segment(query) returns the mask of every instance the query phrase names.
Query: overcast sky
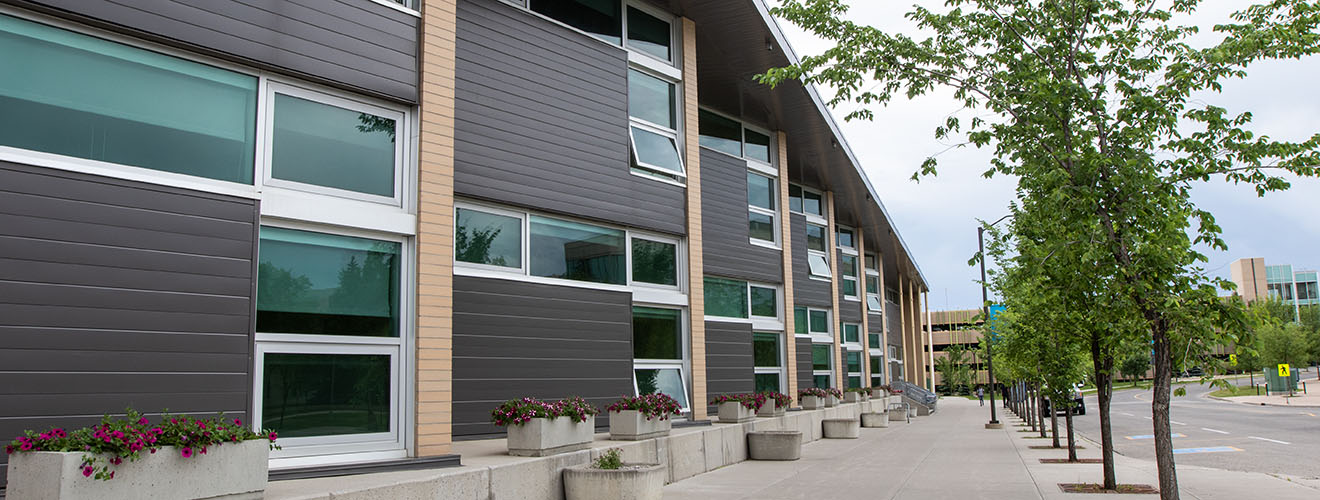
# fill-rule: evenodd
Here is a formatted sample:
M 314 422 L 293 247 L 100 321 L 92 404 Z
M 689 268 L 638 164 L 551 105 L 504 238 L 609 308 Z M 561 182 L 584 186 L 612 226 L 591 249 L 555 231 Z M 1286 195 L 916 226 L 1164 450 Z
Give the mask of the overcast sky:
M 981 303 L 977 269 L 966 264 L 976 250 L 976 219 L 995 220 L 1007 213 L 1007 205 L 1013 197 L 1014 179 L 997 176 L 989 181 L 978 175 L 987 169 L 991 152 L 970 147 L 945 151 L 950 145 L 934 139 L 933 129 L 960 108 L 948 92 L 939 92 L 910 101 L 900 98 L 883 108 L 876 108 L 874 121 L 844 122 L 841 118 L 853 109 L 842 107 L 835 111 L 835 117 L 930 284 L 930 310 L 977 308 Z M 1216 180 L 1196 188 L 1193 201 L 1216 216 L 1230 251 L 1208 253 L 1208 274 L 1229 277 L 1229 263 L 1239 258 L 1264 257 L 1267 264 L 1293 264 L 1295 269 L 1317 269 L 1320 261 L 1320 179 L 1295 179 L 1291 190 L 1258 198 L 1250 187 Z M 1320 131 L 1320 104 L 1315 89 L 1320 77 L 1320 59 L 1314 57 L 1297 61 L 1261 63 L 1248 68 L 1249 78 L 1228 82 L 1220 94 L 1207 93 L 1202 100 L 1226 108 L 1231 113 L 1253 111 L 1255 132 L 1281 139 L 1302 139 Z M 902 16 L 911 8 L 909 1 L 853 1 L 849 18 L 892 32 L 920 35 Z M 1252 2 L 1211 0 L 1189 21 L 1201 27 L 1200 43 L 1210 43 L 1213 23 L 1227 21 L 1229 13 Z M 830 46 L 781 19 L 780 24 L 798 56 L 818 54 Z M 925 157 L 939 152 L 940 174 L 914 183 L 909 178 Z M 935 10 L 944 2 L 923 0 L 916 2 Z

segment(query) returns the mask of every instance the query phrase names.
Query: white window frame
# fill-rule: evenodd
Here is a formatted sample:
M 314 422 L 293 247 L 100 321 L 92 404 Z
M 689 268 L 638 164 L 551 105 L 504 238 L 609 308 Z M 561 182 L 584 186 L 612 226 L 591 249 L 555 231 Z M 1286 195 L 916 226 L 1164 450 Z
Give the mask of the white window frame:
M 808 275 L 810 279 L 825 281 L 830 281 L 832 278 L 832 266 L 830 266 L 830 259 L 828 253 L 829 246 L 827 239 L 825 241 L 826 247 L 825 251 L 810 248 L 809 242 L 807 247 L 808 267 Z M 813 257 L 824 261 L 827 273 L 822 275 L 817 272 L 811 264 Z M 828 239 L 828 227 L 817 224 L 809 223 L 803 230 L 805 231 L 811 227 L 816 227 L 820 228 L 824 237 Z
M 759 169 L 749 169 L 749 174 L 766 178 L 770 181 L 775 195 L 771 199 L 774 209 L 768 209 L 752 205 L 748 199 L 749 220 L 752 213 L 771 217 L 773 241 L 768 241 L 749 236 L 749 242 L 754 245 L 766 247 L 778 250 L 781 249 L 781 238 L 780 200 L 778 194 L 780 181 L 776 175 L 769 175 Z M 748 187 L 750 193 L 750 185 Z
M 640 1 L 627 1 L 622 1 L 621 18 L 622 16 L 621 44 L 628 53 L 630 64 L 645 66 L 653 70 L 670 74 L 673 79 L 681 80 L 681 71 L 677 71 L 681 59 L 682 49 L 681 43 L 682 38 L 677 17 L 670 13 L 659 9 Z M 629 47 L 628 18 L 628 11 L 630 7 L 657 18 L 667 23 L 670 28 L 670 56 L 668 60 L 660 59 L 649 53 Z
M 868 350 L 868 355 L 879 356 L 883 357 L 885 353 L 883 347 L 885 340 L 883 332 L 863 332 L 869 337 L 873 333 L 877 336 L 877 341 L 875 344 L 871 344 L 868 339 L 867 351 Z
M 877 268 L 866 267 L 866 257 L 875 257 L 877 266 L 879 265 L 879 256 L 876 254 L 867 254 L 862 258 L 865 277 L 864 280 L 869 281 L 873 277 L 876 281 L 877 294 L 867 291 L 865 281 L 863 283 L 863 290 L 867 298 L 867 308 L 868 312 L 883 315 L 883 310 L 884 304 L 882 296 L 881 298 L 882 288 L 879 282 L 879 272 Z M 880 308 L 873 307 L 871 303 L 874 299 Z
M 689 319 L 688 310 L 684 307 L 667 304 L 640 302 L 634 301 L 631 307 L 644 307 L 677 310 L 680 314 L 679 320 L 680 328 L 680 347 L 681 359 L 677 360 L 667 359 L 643 359 L 633 358 L 633 371 L 631 375 L 635 395 L 640 395 L 635 372 L 638 369 L 678 369 L 684 393 L 684 398 L 689 404 L 680 410 L 684 413 L 690 413 L 692 404 L 691 374 Z M 632 339 L 630 330 L 630 341 Z
M 824 226 L 828 226 L 828 221 L 825 216 L 825 197 L 822 191 L 804 186 L 793 182 L 790 186 L 796 186 L 804 194 L 801 198 L 805 200 L 805 194 L 810 193 L 814 194 L 820 198 L 819 204 L 821 208 L 821 214 L 810 213 L 803 210 L 793 210 L 792 213 L 803 215 L 809 222 Z M 805 202 L 801 203 L 805 207 Z
M 838 271 L 840 283 L 839 289 L 845 301 L 860 302 L 861 296 L 864 292 L 863 283 L 860 278 L 862 265 L 855 250 L 849 252 L 840 248 L 842 255 L 839 260 Z M 854 263 L 854 276 L 850 277 L 845 274 L 844 257 L 851 257 Z M 853 288 L 856 293 L 852 295 L 847 294 L 844 284 L 850 281 L 853 283 Z
M 774 367 L 763 367 L 755 365 L 755 359 L 753 359 L 754 375 L 767 374 L 774 374 L 778 375 L 779 392 L 786 394 L 787 387 L 786 372 L 787 363 L 786 360 L 786 349 L 784 345 L 787 340 L 786 336 L 779 332 L 753 330 L 753 340 L 757 333 L 775 336 L 777 340 L 776 345 L 777 350 L 776 357 L 780 366 Z
M 486 203 L 459 199 L 454 202 L 453 220 L 457 222 L 457 209 L 462 208 L 512 216 L 520 215 L 522 219 L 520 248 L 523 266 L 519 269 L 470 263 L 458 261 L 456 251 L 452 261 L 454 275 L 512 280 L 534 283 L 602 290 L 629 292 L 633 293 L 635 300 L 643 300 L 650 303 L 678 306 L 687 305 L 687 290 L 690 285 L 686 278 L 686 241 L 653 233 L 636 231 L 623 227 L 528 210 L 506 208 Z M 601 283 L 530 275 L 530 224 L 533 216 L 579 223 L 612 230 L 623 231 L 625 239 L 625 284 Z M 679 288 L 644 283 L 632 282 L 632 268 L 631 241 L 634 236 L 644 239 L 673 243 L 677 241 Z
M 862 343 L 862 335 L 864 335 L 860 323 L 844 322 L 841 325 L 840 340 L 842 345 L 851 348 L 861 349 Z M 855 341 L 848 341 L 846 335 L 848 325 L 849 326 L 855 326 L 858 333 L 858 339 Z
M 841 251 L 853 255 L 857 255 L 857 246 L 856 248 L 857 233 L 854 228 L 840 224 L 836 224 L 836 234 L 835 236 L 837 248 Z M 839 234 L 846 232 L 850 234 L 854 244 L 850 246 L 846 246 L 838 242 L 839 240 Z
M 813 371 L 812 372 L 813 377 L 825 375 L 829 377 L 829 387 L 837 387 L 837 382 L 835 379 L 835 372 L 834 365 L 838 362 L 835 349 L 833 343 L 818 342 L 813 339 L 812 346 L 813 351 L 812 356 Z M 816 345 L 827 345 L 829 356 L 829 370 L 816 370 L 814 367 L 814 350 Z
M 454 236 L 456 240 L 458 227 L 457 220 L 457 210 L 462 209 L 489 213 L 490 214 L 519 219 L 520 243 L 519 267 L 502 266 L 458 261 L 456 253 L 454 258 L 455 266 L 461 265 L 467 267 L 501 273 L 528 274 L 527 252 L 524 243 L 526 243 L 526 235 L 522 234 L 528 227 L 528 214 L 523 212 L 484 206 L 471 206 L 461 203 L 455 203 Z M 455 241 L 454 251 L 457 250 Z
M 413 4 L 413 6 L 407 6 L 395 0 L 371 0 L 375 3 L 383 5 L 392 9 L 412 15 L 417 17 L 421 17 L 420 10 L 420 5 L 423 0 L 402 0 L 408 3 Z
M 408 174 L 407 143 L 412 134 L 407 118 L 407 111 L 401 107 L 353 96 L 316 89 L 312 86 L 268 77 L 264 79 L 260 90 L 265 104 L 261 110 L 262 118 L 258 120 L 258 135 L 259 174 L 263 186 L 274 189 L 283 189 L 402 207 L 404 203 L 404 182 Z M 370 114 L 394 120 L 396 125 L 395 136 L 395 154 L 393 182 L 393 195 L 389 197 L 281 179 L 273 177 L 273 144 L 276 93 L 347 110 Z
M 784 326 L 783 322 L 784 314 L 784 294 L 782 285 L 754 282 L 748 281 L 748 316 L 753 324 L 754 329 L 765 330 L 784 331 Z M 775 291 L 775 296 L 776 314 L 774 317 L 754 315 L 751 310 L 751 297 L 752 287 L 770 289 Z
M 833 344 L 834 340 L 833 319 L 832 311 L 828 309 L 807 307 L 807 335 L 811 337 L 813 342 L 820 343 L 827 342 Z M 811 328 L 811 312 L 816 311 L 824 312 L 826 316 L 826 332 L 814 332 Z
M 643 177 L 686 187 L 685 137 L 682 131 L 684 130 L 683 99 L 681 73 L 676 77 L 645 64 L 630 64 L 629 69 L 668 83 L 673 89 L 673 98 L 670 103 L 670 111 L 674 118 L 676 128 L 672 129 L 662 124 L 657 124 L 641 118 L 634 117 L 629 113 L 630 126 L 628 130 L 630 155 L 637 168 L 629 168 L 633 174 Z M 632 126 L 671 139 L 679 160 L 679 172 L 643 162 L 637 152 L 635 135 Z
M 306 222 L 263 218 L 260 226 L 306 231 L 400 243 L 399 266 L 399 337 L 383 337 L 255 332 L 254 341 L 253 412 L 251 420 L 254 428 L 261 427 L 264 391 L 264 356 L 268 353 L 335 354 L 386 354 L 391 356 L 390 408 L 396 413 L 391 420 L 391 432 L 384 433 L 288 438 L 281 439 L 284 449 L 271 451 L 271 468 L 360 461 L 369 455 L 371 459 L 402 458 L 407 456 L 415 403 L 409 395 L 411 391 L 399 391 L 404 384 L 410 387 L 414 384 L 411 357 L 415 343 L 414 326 L 416 282 L 415 277 L 415 245 L 411 238 L 391 234 L 341 228 L 333 228 Z
M 844 365 L 843 369 L 847 370 L 847 360 L 846 358 L 849 353 L 856 353 L 859 357 L 859 363 L 858 368 L 862 370 L 855 372 L 847 371 L 845 377 L 848 378 L 857 377 L 859 380 L 859 387 L 868 387 L 870 381 L 865 378 L 865 364 L 870 362 L 865 352 L 862 351 L 859 345 L 856 349 L 850 346 L 845 348 L 844 359 L 841 361 Z M 847 381 L 845 380 L 843 386 L 847 387 Z

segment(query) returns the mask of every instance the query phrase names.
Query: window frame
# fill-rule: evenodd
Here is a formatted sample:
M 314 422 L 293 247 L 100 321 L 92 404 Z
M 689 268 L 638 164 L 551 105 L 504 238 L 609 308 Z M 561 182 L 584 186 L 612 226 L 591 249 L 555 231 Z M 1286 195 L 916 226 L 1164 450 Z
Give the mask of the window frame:
M 684 100 L 681 72 L 675 73 L 670 66 L 658 67 L 646 64 L 642 61 L 632 61 L 633 52 L 629 51 L 630 57 L 629 72 L 636 71 L 646 76 L 660 80 L 672 86 L 671 114 L 674 118 L 674 129 L 628 114 L 629 122 L 628 134 L 629 140 L 630 174 L 679 186 L 686 187 L 687 163 L 685 152 L 685 131 Z M 637 142 L 633 127 L 665 137 L 673 141 L 679 162 L 680 171 L 675 171 L 641 161 L 636 145 Z M 629 4 L 624 2 L 625 16 Z M 656 59 L 644 56 L 652 61 Z M 626 40 L 626 29 L 623 34 Z
M 882 290 L 879 279 L 879 258 L 877 254 L 867 253 L 863 257 L 864 278 L 868 286 L 871 279 L 875 279 L 877 292 L 871 293 L 868 288 L 864 288 L 867 301 L 867 311 L 871 313 L 883 315 L 884 302 L 880 295 Z M 877 267 L 867 267 L 867 260 L 872 258 Z M 874 307 L 870 301 L 875 300 L 879 307 Z
M 281 79 L 265 78 L 259 87 L 264 105 L 259 111 L 257 134 L 257 154 L 261 159 L 257 165 L 262 186 L 276 189 L 303 192 L 382 204 L 394 207 L 404 207 L 404 180 L 408 174 L 407 140 L 402 138 L 413 135 L 407 119 L 407 111 L 398 106 L 391 106 L 379 101 L 373 102 L 361 98 L 317 90 L 308 85 L 289 82 Z M 273 176 L 273 161 L 275 121 L 275 100 L 276 94 L 307 100 L 315 103 L 392 119 L 395 123 L 393 195 L 389 197 L 277 178 Z
M 826 250 L 818 250 L 810 248 L 810 243 L 806 247 L 808 262 L 808 278 L 823 281 L 832 281 L 833 268 L 830 264 L 831 259 L 829 258 L 828 251 L 829 247 L 827 239 L 825 239 L 826 246 Z M 825 274 L 818 274 L 811 264 L 812 257 L 822 259 L 827 270 Z M 824 236 L 828 239 L 828 227 L 809 222 L 803 229 L 805 231 L 812 227 L 820 228 Z
M 771 198 L 771 204 L 776 208 L 768 209 L 753 205 L 748 199 L 749 225 L 751 214 L 757 214 L 770 217 L 772 229 L 772 242 L 749 235 L 749 244 L 772 248 L 777 250 L 781 249 L 781 229 L 779 189 L 780 189 L 778 175 L 771 175 L 754 168 L 749 168 L 748 175 L 755 175 L 769 180 L 774 194 Z M 747 186 L 750 198 L 751 186 L 749 182 Z
M 808 187 L 804 185 L 796 183 L 790 183 L 790 188 L 794 187 L 798 188 L 803 195 L 798 198 L 805 201 L 805 193 L 810 193 L 815 195 L 820 199 L 819 204 L 821 208 L 821 213 L 817 214 L 803 210 L 791 210 L 791 199 L 790 202 L 790 212 L 802 215 L 807 218 L 808 222 L 817 223 L 815 224 L 828 226 L 828 220 L 826 219 L 825 198 L 823 191 Z M 805 207 L 805 202 L 800 200 L 800 206 Z M 790 198 L 792 197 L 790 190 Z
M 814 342 L 819 343 L 827 342 L 833 345 L 834 340 L 833 319 L 833 315 L 831 310 L 823 308 L 816 308 L 807 306 L 806 312 L 807 316 L 807 334 Z M 826 331 L 822 332 L 812 331 L 810 315 L 815 311 L 823 312 L 825 316 Z
M 856 302 L 860 301 L 863 289 L 859 287 L 863 285 L 859 277 L 859 260 L 854 251 L 853 255 L 841 250 L 842 255 L 839 259 L 838 266 L 839 280 L 840 284 L 839 289 L 844 300 L 849 301 Z M 844 263 L 846 258 L 851 258 L 853 265 L 853 276 L 850 277 L 845 274 L 845 267 Z M 843 284 L 851 281 L 855 293 L 851 295 L 848 294 Z
M 622 0 L 621 5 L 621 47 L 628 52 L 630 63 L 650 67 L 654 65 L 670 68 L 675 68 L 679 66 L 680 54 L 682 53 L 680 28 L 677 22 L 678 18 L 671 13 L 659 9 L 640 1 Z M 661 59 L 647 52 L 629 47 L 629 26 L 628 13 L 629 8 L 634 8 L 669 25 L 670 43 L 670 59 Z
M 408 236 L 359 229 L 330 227 L 317 223 L 270 218 L 263 215 L 260 221 L 261 226 L 371 239 L 399 243 L 399 337 L 383 337 L 254 332 L 253 385 L 251 424 L 257 429 L 261 425 L 264 372 L 264 355 L 269 353 L 326 354 L 387 354 L 391 356 L 391 410 L 399 413 L 392 417 L 390 433 L 380 433 L 290 438 L 284 449 L 271 451 L 271 467 L 289 467 L 309 463 L 332 463 L 337 461 L 336 456 L 349 456 L 351 460 L 362 460 L 360 453 L 383 453 L 382 457 L 407 456 L 413 415 L 411 409 L 415 401 L 398 390 L 404 384 L 413 385 L 411 354 L 415 350 L 416 278 L 416 249 L 415 240 Z M 258 240 L 258 259 L 260 255 L 260 240 Z
M 700 146 L 704 149 L 730 157 L 742 160 L 746 163 L 748 169 L 757 171 L 768 176 L 777 177 L 778 147 L 777 143 L 778 139 L 777 134 L 773 133 L 766 128 L 751 124 L 741 119 L 707 107 L 700 107 L 698 112 L 706 112 L 739 124 L 739 135 L 740 155 L 734 155 L 727 152 L 704 146 Z M 759 159 L 747 157 L 746 134 L 748 130 L 770 137 L 769 154 L 769 162 L 763 162 Z M 700 129 L 697 136 L 700 137 Z
M 453 248 L 455 255 L 454 259 L 455 267 L 462 266 L 494 272 L 527 274 L 529 270 L 527 240 L 528 214 L 524 212 L 481 206 L 468 206 L 464 204 L 455 203 L 454 229 L 455 239 Z M 516 268 L 512 267 L 459 261 L 457 255 L 457 244 L 456 240 L 458 227 L 457 220 L 457 213 L 458 209 L 470 210 L 519 219 L 520 241 L 519 247 L 520 261 L 520 266 Z
M 632 380 L 634 395 L 640 395 L 635 370 L 640 369 L 678 369 L 684 393 L 684 398 L 689 404 L 680 410 L 684 413 L 690 413 L 692 404 L 691 395 L 691 357 L 689 348 L 690 342 L 689 313 L 686 307 L 679 305 L 639 302 L 635 300 L 630 307 L 641 307 L 675 310 L 679 311 L 680 339 L 679 351 L 682 357 L 678 360 L 666 359 L 646 359 L 632 358 L 633 367 L 630 373 Z M 629 340 L 632 341 L 632 332 L 630 331 Z M 630 308 L 630 323 L 632 313 Z
M 855 229 L 850 226 L 839 224 L 836 223 L 836 235 L 835 233 L 836 247 L 841 251 L 855 256 L 858 254 L 856 244 L 857 238 Z M 839 241 L 842 234 L 848 234 L 854 245 L 844 245 Z
M 787 389 L 786 380 L 787 365 L 786 358 L 785 337 L 782 332 L 776 332 L 753 330 L 753 342 L 755 342 L 755 335 L 760 334 L 775 336 L 776 342 L 776 359 L 779 366 L 771 367 L 758 366 L 755 362 L 755 356 L 753 356 L 753 365 L 754 371 L 753 375 L 774 374 L 778 376 L 779 392 L 782 393 Z M 755 384 L 755 377 L 752 382 Z
M 686 268 L 686 257 L 681 239 L 652 233 L 628 230 L 626 244 L 627 260 L 626 283 L 631 287 L 661 290 L 682 293 L 685 289 L 686 274 L 682 271 Z M 637 281 L 633 277 L 633 242 L 637 239 L 645 240 L 651 242 L 674 245 L 675 249 L 676 280 L 674 285 L 668 285 Z
M 844 358 L 843 362 L 845 370 L 848 370 L 848 357 L 853 355 L 857 356 L 859 360 L 858 365 L 859 371 L 846 371 L 845 377 L 850 381 L 854 377 L 858 379 L 859 383 L 859 387 L 866 387 L 864 377 L 866 368 L 864 364 L 869 361 L 864 353 L 859 349 L 855 349 L 847 348 L 843 354 Z
M 746 318 L 723 316 L 709 314 L 705 316 L 708 320 L 733 323 L 751 323 L 754 329 L 769 331 L 776 330 L 781 332 L 784 328 L 783 320 L 785 306 L 784 301 L 785 297 L 782 285 L 751 281 L 714 275 L 703 275 L 703 287 L 705 277 L 727 281 L 743 282 L 746 292 L 747 301 L 744 305 L 744 311 L 748 314 Z M 774 290 L 775 296 L 776 317 L 754 315 L 751 307 L 752 287 Z
M 818 342 L 813 339 L 812 346 L 813 354 L 812 373 L 813 379 L 817 376 L 827 376 L 828 378 L 830 387 L 836 387 L 837 384 L 835 370 L 837 354 L 832 342 L 830 343 Z M 827 346 L 826 350 L 829 356 L 829 368 L 826 370 L 819 370 L 815 369 L 814 358 L 814 350 L 817 345 Z
M 863 333 L 860 323 L 846 322 L 840 323 L 841 329 L 840 344 L 846 347 L 854 347 L 857 349 L 861 349 L 861 340 Z M 847 331 L 848 327 L 854 327 L 858 336 L 857 340 L 853 341 L 847 340 Z

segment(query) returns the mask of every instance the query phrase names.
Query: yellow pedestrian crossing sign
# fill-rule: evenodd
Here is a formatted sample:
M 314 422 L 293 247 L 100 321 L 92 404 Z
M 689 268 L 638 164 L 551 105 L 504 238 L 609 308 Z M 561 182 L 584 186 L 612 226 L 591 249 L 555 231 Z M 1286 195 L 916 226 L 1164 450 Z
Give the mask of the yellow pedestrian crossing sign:
M 1277 366 L 1279 377 L 1290 377 L 1290 368 L 1289 364 L 1278 364 Z
M 1237 366 L 1237 358 L 1236 354 L 1230 354 L 1229 357 L 1230 364 L 1233 366 Z

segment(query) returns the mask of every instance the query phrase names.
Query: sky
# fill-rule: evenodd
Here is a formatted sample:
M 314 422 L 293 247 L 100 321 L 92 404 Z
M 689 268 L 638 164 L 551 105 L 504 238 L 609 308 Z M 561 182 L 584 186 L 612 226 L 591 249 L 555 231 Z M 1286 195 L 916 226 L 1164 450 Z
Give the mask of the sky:
M 979 175 L 988 168 L 991 150 L 971 147 L 949 149 L 954 142 L 934 139 L 934 128 L 961 108 L 948 91 L 939 91 L 909 101 L 900 96 L 884 107 L 875 107 L 875 120 L 846 122 L 841 118 L 856 108 L 844 103 L 834 110 L 835 118 L 930 285 L 929 310 L 980 308 L 979 269 L 966 265 L 977 249 L 976 233 L 977 219 L 993 221 L 1008 213 L 1008 203 L 1013 199 L 1015 180 L 1000 175 L 988 180 Z M 1320 268 L 1320 178 L 1293 178 L 1291 190 L 1259 198 L 1250 186 L 1229 184 L 1219 178 L 1193 188 L 1193 202 L 1214 214 L 1229 248 L 1226 252 L 1202 248 L 1209 261 L 1203 265 L 1208 275 L 1229 278 L 1230 263 L 1240 258 L 1264 257 L 1266 264 L 1292 264 L 1296 270 Z M 1306 59 L 1258 63 L 1248 67 L 1248 78 L 1226 82 L 1222 92 L 1197 95 L 1201 101 L 1226 108 L 1230 114 L 1251 110 L 1255 132 L 1279 139 L 1301 140 L 1320 131 L 1320 99 L 1316 99 L 1315 82 L 1320 81 L 1320 56 Z M 902 15 L 911 8 L 911 2 L 852 0 L 848 18 L 891 32 L 901 32 L 917 38 L 922 35 Z M 1250 2 L 1235 0 L 1209 0 L 1196 14 L 1181 21 L 1202 27 L 1193 44 L 1210 44 L 1216 39 L 1210 28 Z M 798 57 L 822 53 L 831 46 L 782 19 L 778 22 Z M 909 179 L 927 156 L 938 155 L 939 175 L 915 182 Z M 942 1 L 917 0 L 931 10 L 941 9 Z M 828 89 L 820 89 L 823 97 L 830 95 Z

